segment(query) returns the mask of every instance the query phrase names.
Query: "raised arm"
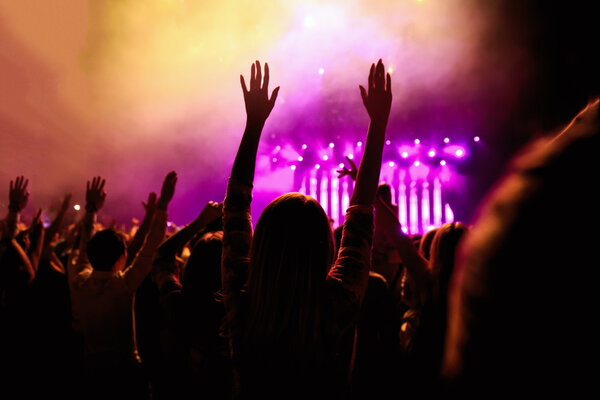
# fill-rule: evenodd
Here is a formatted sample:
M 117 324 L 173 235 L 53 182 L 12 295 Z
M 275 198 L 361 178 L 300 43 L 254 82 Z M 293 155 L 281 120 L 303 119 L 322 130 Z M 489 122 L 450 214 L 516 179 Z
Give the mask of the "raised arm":
M 138 253 L 146 238 L 151 226 L 157 206 L 157 196 L 155 192 L 149 192 L 147 203 L 142 201 L 142 204 L 145 210 L 145 215 L 141 223 L 128 247 L 127 251 L 128 253 L 126 265 L 131 265 Z
M 93 234 L 94 226 L 97 216 L 98 211 L 103 207 L 107 193 L 104 190 L 105 180 L 98 176 L 87 182 L 86 191 L 86 211 L 82 219 L 79 224 L 80 231 L 79 244 L 79 251 L 75 269 L 68 268 L 69 277 L 72 278 L 89 265 L 87 254 L 87 244 Z
M 193 237 L 211 222 L 222 216 L 222 205 L 216 202 L 210 201 L 201 211 L 197 218 L 176 233 L 172 235 L 162 243 L 158 250 L 160 257 L 174 257 Z
M 151 227 L 145 242 L 134 261 L 132 265 L 123 272 L 126 285 L 130 290 L 135 291 L 144 279 L 152 269 L 152 262 L 157 249 L 163 240 L 166 232 L 167 211 L 168 205 L 174 194 L 177 179 L 177 175 L 175 171 L 171 171 L 164 179 L 160 195 Z
M 347 156 L 346 157 L 347 160 L 350 165 L 350 169 L 346 168 L 346 166 L 345 165 L 342 169 L 335 171 L 338 172 L 338 179 L 340 179 L 344 176 L 349 176 L 352 180 L 356 180 L 357 176 L 357 168 L 355 164 L 352 159 Z
M 42 209 L 39 209 L 38 212 L 32 221 L 29 229 L 30 245 L 29 249 L 27 253 L 32 265 L 33 269 L 37 271 L 40 260 L 42 256 L 43 247 L 45 238 L 45 232 L 43 224 L 41 217 Z
M 274 106 L 280 87 L 274 89 L 269 100 L 268 95 L 269 91 L 268 87 L 270 78 L 268 64 L 265 64 L 264 81 L 262 77 L 260 64 L 257 60 L 251 67 L 250 87 L 248 90 L 243 76 L 240 76 L 247 118 L 244 133 L 233 166 L 223 207 L 223 223 L 222 284 L 222 292 L 227 310 L 235 309 L 235 300 L 246 280 L 252 236 L 252 223 L 250 208 L 257 150 L 262 130 L 267 119 Z
M 347 292 L 352 294 L 354 302 L 359 304 L 364 296 L 368 280 L 373 232 L 373 203 L 377 189 L 382 158 L 382 154 L 385 138 L 385 132 L 390 111 L 392 97 L 390 75 L 386 78 L 383 64 L 380 59 L 377 65 L 371 65 L 368 81 L 368 91 L 360 85 L 360 90 L 363 102 L 370 117 L 370 122 L 364 152 L 358 171 L 355 185 L 343 228 L 340 248 L 336 262 L 329 273 L 328 278 L 340 282 Z
M 9 212 L 5 220 L 5 227 L 4 236 L 11 239 L 15 237 L 17 233 L 17 225 L 19 221 L 21 212 L 27 204 L 29 197 L 29 192 L 27 189 L 28 183 L 28 179 L 25 179 L 23 175 L 15 179 L 15 181 L 10 180 L 9 197 Z
M 64 197 L 60 207 L 56 216 L 52 222 L 46 230 L 45 235 L 44 247 L 50 244 L 54 239 L 55 235 L 60 229 L 64 219 L 65 215 L 70 203 L 72 195 L 69 193 Z

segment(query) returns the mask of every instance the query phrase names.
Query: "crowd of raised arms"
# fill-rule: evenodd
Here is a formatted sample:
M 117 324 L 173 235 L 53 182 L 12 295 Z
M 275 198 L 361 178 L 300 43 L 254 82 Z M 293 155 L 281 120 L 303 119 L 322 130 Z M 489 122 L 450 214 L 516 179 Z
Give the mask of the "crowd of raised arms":
M 29 198 L 27 177 L 19 176 L 9 183 L 9 208 L 0 232 L 0 336 L 3 394 L 74 396 L 81 398 L 337 399 L 406 398 L 465 394 L 483 387 L 497 392 L 567 385 L 586 385 L 587 376 L 576 357 L 586 357 L 596 331 L 583 304 L 594 304 L 592 284 L 577 279 L 561 268 L 586 265 L 588 249 L 548 238 L 546 229 L 540 230 L 552 208 L 570 201 L 564 188 L 578 188 L 579 180 L 565 175 L 598 149 L 598 102 L 589 104 L 554 141 L 542 143 L 516 163 L 505 182 L 489 197 L 477 224 L 448 223 L 421 236 L 404 235 L 387 185 L 378 183 L 387 124 L 392 104 L 392 83 L 381 59 L 369 70 L 367 84 L 358 91 L 370 119 L 362 161 L 338 172 L 356 181 L 343 224 L 333 231 L 328 217 L 316 199 L 295 192 L 275 198 L 263 211 L 253 230 L 250 210 L 257 152 L 263 127 L 276 104 L 279 86 L 271 92 L 269 64 L 252 63 L 249 81 L 240 76 L 247 120 L 228 183 L 225 200 L 206 203 L 195 220 L 175 232 L 167 233 L 167 208 L 176 191 L 177 173 L 167 173 L 159 194 L 149 193 L 140 226 L 129 232 L 100 226 L 95 219 L 109 197 L 103 177 L 93 177 L 85 186 L 85 212 L 78 222 L 65 227 L 64 216 L 71 204 L 68 194 L 50 225 L 44 228 L 40 210 L 26 227 L 19 217 Z M 583 226 L 580 221 L 555 222 L 555 228 L 571 233 Z M 570 314 L 569 328 L 559 326 L 562 312 Z

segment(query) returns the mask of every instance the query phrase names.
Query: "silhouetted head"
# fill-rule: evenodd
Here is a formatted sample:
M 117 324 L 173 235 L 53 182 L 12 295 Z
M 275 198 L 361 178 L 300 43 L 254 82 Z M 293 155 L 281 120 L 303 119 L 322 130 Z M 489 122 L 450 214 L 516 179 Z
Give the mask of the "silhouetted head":
M 422 237 L 419 243 L 419 251 L 428 261 L 430 258 L 430 252 L 433 239 L 437 231 L 437 227 L 426 232 Z
M 391 205 L 392 205 L 392 201 L 391 188 L 389 184 L 385 183 L 382 183 L 378 186 L 377 191 L 377 196 L 381 198 L 386 204 Z
M 275 199 L 265 208 L 256 225 L 251 250 L 251 262 L 247 284 L 250 311 L 249 322 L 266 336 L 278 336 L 286 329 L 297 332 L 301 341 L 314 333 L 316 309 L 320 306 L 321 298 L 328 271 L 333 261 L 334 255 L 333 237 L 328 217 L 319 203 L 313 198 L 297 193 L 288 193 Z
M 125 238 L 119 233 L 111 229 L 105 229 L 95 234 L 87 244 L 87 252 L 88 258 L 92 266 L 95 270 L 102 271 L 121 270 L 124 266 L 124 261 L 126 257 L 126 249 Z M 117 263 L 123 259 L 123 266 Z
M 221 258 L 223 246 L 223 231 L 217 231 L 215 232 L 208 232 L 202 235 L 195 244 L 187 261 L 184 269 L 182 282 L 184 295 L 191 297 L 202 297 L 200 298 L 212 297 L 221 287 Z
M 456 251 L 460 240 L 468 230 L 467 226 L 460 222 L 454 222 L 452 223 L 446 223 L 437 229 L 430 248 L 430 266 L 434 283 L 434 296 L 438 295 L 445 298 L 454 268 Z

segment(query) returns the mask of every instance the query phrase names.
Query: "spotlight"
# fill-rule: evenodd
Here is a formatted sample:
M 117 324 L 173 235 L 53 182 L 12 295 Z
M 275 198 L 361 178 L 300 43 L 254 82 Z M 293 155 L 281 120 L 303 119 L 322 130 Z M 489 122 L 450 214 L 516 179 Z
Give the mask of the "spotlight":
M 394 161 L 391 161 L 388 163 L 389 167 L 394 167 L 395 164 Z
M 440 163 L 441 166 L 445 166 L 447 164 L 445 160 L 441 160 Z
M 455 153 L 456 157 L 460 157 L 459 158 L 464 156 L 464 151 L 461 149 L 457 149 Z
M 408 154 L 409 156 L 408 152 L 405 151 L 401 153 L 402 158 L 408 158 Z
M 450 141 L 451 140 L 447 137 L 445 138 L 444 139 L 444 143 L 449 143 Z
M 323 75 L 325 71 L 324 68 L 319 68 L 318 73 L 319 75 Z
M 480 141 L 480 137 L 478 136 L 476 136 L 473 138 L 474 142 L 479 142 Z
M 364 144 L 360 141 L 357 142 L 357 147 L 360 147 Z
M 353 159 L 354 158 L 353 154 L 349 154 L 346 156 L 350 159 Z
M 75 209 L 73 210 L 79 211 L 81 207 L 80 206 L 79 204 L 75 204 L 73 208 Z
M 325 161 L 329 160 L 328 159 L 328 156 L 326 155 L 325 155 L 321 158 Z
M 428 156 L 432 158 L 435 157 L 436 153 L 434 149 L 431 149 L 430 151 L 429 149 Z
M 416 166 L 420 166 L 421 165 L 420 160 L 419 162 L 418 160 L 414 162 L 415 167 Z
M 340 169 L 343 169 L 344 167 L 344 163 L 341 163 L 338 165 Z
M 390 145 L 391 143 L 391 141 L 390 140 L 386 140 L 385 144 L 386 142 L 386 145 Z
M 318 164 L 316 164 L 314 168 L 318 170 L 319 168 L 320 170 L 320 165 Z
M 278 145 L 275 147 L 275 150 L 276 152 L 280 151 L 281 147 L 282 146 Z
M 393 68 L 391 67 L 389 67 L 387 71 L 390 75 L 391 74 L 393 73 Z
M 303 150 L 307 148 L 307 145 L 305 144 L 303 144 L 302 147 Z
M 303 157 L 301 156 L 300 156 L 297 158 L 299 162 L 303 161 Z
M 335 148 L 333 147 L 335 146 L 333 142 L 331 142 L 330 144 L 329 142 L 329 147 L 331 148 Z
M 273 163 L 276 163 L 277 162 L 277 158 L 275 157 L 273 157 L 272 160 Z
M 420 139 L 416 139 L 415 138 L 414 143 L 418 145 L 419 143 L 420 145 Z
M 291 165 L 290 167 L 292 171 L 296 170 L 296 165 Z

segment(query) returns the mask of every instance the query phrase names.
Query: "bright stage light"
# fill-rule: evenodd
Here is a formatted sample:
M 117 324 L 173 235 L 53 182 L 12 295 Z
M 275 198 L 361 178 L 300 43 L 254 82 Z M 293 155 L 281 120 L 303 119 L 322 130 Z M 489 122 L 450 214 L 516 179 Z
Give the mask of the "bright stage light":
M 321 158 L 325 161 L 329 160 L 328 159 L 328 156 L 326 155 L 325 155 Z
M 447 164 L 445 160 L 441 160 L 440 163 L 441 166 L 445 166 Z
M 408 154 L 409 156 L 408 152 L 405 151 L 401 153 L 402 158 L 408 158 Z
M 304 145 L 303 143 L 302 148 L 304 151 L 307 147 L 307 145 L 305 144 Z
M 360 141 L 357 142 L 357 147 L 360 147 L 364 144 Z
M 75 209 L 73 210 L 79 211 L 81 207 L 80 206 L 79 204 L 75 204 L 73 208 Z
M 459 158 L 464 156 L 464 151 L 461 149 L 457 149 L 455 153 L 456 157 L 460 157 Z
M 304 161 L 303 160 L 303 157 L 301 156 L 300 156 L 296 159 L 300 162 Z
M 444 139 L 444 143 L 449 143 L 450 141 L 451 140 L 447 137 L 445 138 Z
M 416 139 L 415 138 L 414 143 L 418 145 L 419 143 L 420 145 L 420 139 Z
M 390 140 L 386 140 L 385 144 L 388 145 L 392 144 L 391 143 L 391 141 Z
M 290 168 L 292 171 L 296 170 L 296 165 L 291 165 Z
M 394 167 L 395 163 L 392 161 L 391 161 L 388 163 L 389 167 Z
M 318 73 L 318 74 L 323 75 L 325 71 L 324 68 L 319 68 Z
M 330 144 L 329 142 L 329 147 L 331 148 L 335 148 L 333 147 L 335 146 L 333 142 L 331 142 Z
M 338 165 L 340 169 L 343 169 L 344 167 L 344 163 L 341 163 Z
M 434 149 L 431 149 L 430 151 L 429 149 L 428 156 L 432 158 L 435 157 L 436 153 Z
M 320 165 L 318 164 L 316 164 L 314 168 L 318 170 L 319 168 L 320 170 Z
M 480 141 L 480 137 L 478 136 L 476 136 L 473 138 L 474 142 L 479 142 Z
M 354 158 L 353 154 L 349 154 L 346 156 L 350 159 L 353 159 Z

